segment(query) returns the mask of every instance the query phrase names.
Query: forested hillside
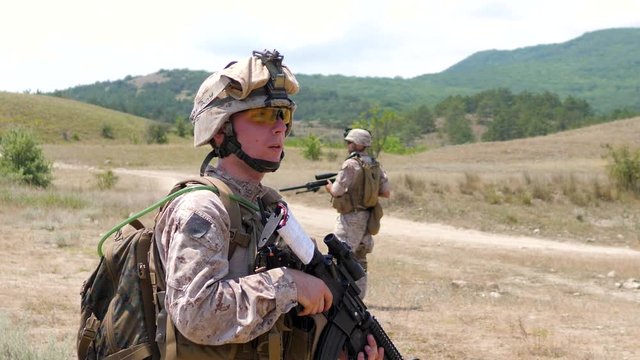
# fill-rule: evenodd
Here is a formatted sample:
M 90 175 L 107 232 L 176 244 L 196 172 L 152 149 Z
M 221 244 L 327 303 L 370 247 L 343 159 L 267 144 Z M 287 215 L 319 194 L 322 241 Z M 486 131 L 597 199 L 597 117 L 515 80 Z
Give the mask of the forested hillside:
M 548 91 L 564 96 L 575 96 L 586 100 L 599 112 L 608 112 L 622 108 L 640 109 L 640 28 L 606 30 L 592 32 L 570 41 L 561 44 L 541 45 L 509 51 L 490 50 L 477 53 L 439 74 L 417 78 L 425 83 L 449 89 L 454 88 L 476 91 L 502 87 L 518 92 L 523 91 L 539 92 Z
M 477 53 L 441 73 L 425 75 L 410 79 L 394 78 L 368 78 L 334 75 L 330 76 L 297 74 L 301 87 L 300 93 L 294 97 L 299 105 L 296 115 L 299 120 L 321 120 L 339 125 L 349 124 L 374 106 L 405 113 L 424 105 L 432 107 L 448 96 L 457 95 L 469 96 L 485 90 L 503 88 L 515 92 L 547 92 L 586 100 L 597 115 L 624 108 L 640 112 L 640 28 L 602 30 L 589 33 L 562 44 L 541 45 L 508 51 L 489 50 Z M 55 96 L 71 98 L 153 119 L 172 122 L 178 117 L 187 118 L 191 108 L 193 96 L 199 85 L 209 73 L 205 71 L 182 70 L 163 70 L 147 76 L 130 76 L 118 81 L 99 82 L 54 92 Z

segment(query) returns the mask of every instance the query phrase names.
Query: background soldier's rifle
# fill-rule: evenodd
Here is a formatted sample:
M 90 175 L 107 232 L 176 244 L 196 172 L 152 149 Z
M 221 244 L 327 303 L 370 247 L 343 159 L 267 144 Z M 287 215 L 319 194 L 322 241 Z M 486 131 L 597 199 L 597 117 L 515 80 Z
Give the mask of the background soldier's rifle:
M 315 175 L 316 181 L 309 182 L 303 185 L 288 187 L 279 189 L 280 192 L 302 189 L 306 189 L 302 191 L 297 191 L 296 194 L 307 192 L 316 192 L 321 187 L 327 184 L 327 180 L 334 181 L 338 173 L 326 173 L 322 174 Z
M 333 234 L 325 236 L 324 241 L 328 248 L 328 255 L 323 255 L 316 249 L 313 259 L 306 267 L 305 271 L 323 280 L 332 292 L 333 298 L 333 305 L 326 314 L 328 322 L 322 332 L 314 358 L 318 360 L 327 359 L 337 359 L 341 351 L 346 350 L 349 359 L 356 359 L 358 352 L 362 351 L 367 343 L 367 335 L 372 333 L 378 345 L 384 348 L 384 359 L 404 359 L 378 322 L 368 311 L 366 306 L 359 296 L 360 291 L 355 282 L 366 274 L 360 265 L 354 260 L 350 249 Z

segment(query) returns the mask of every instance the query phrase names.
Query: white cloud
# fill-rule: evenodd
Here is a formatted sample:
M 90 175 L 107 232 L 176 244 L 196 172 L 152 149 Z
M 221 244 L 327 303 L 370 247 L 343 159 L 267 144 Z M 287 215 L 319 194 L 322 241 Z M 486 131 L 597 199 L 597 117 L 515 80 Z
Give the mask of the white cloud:
M 130 1 L 61 0 L 55 1 L 22 0 L 4 7 L 0 17 L 0 90 L 21 91 L 26 89 L 47 91 L 100 81 L 119 79 L 127 75 L 140 75 L 154 72 L 160 69 L 183 68 L 212 71 L 257 49 L 277 49 L 285 55 L 285 61 L 295 72 L 365 76 L 397 76 L 410 77 L 442 71 L 478 51 L 489 49 L 507 49 L 567 41 L 589 31 L 615 27 L 640 27 L 640 1 L 635 0 L 495 1 L 456 0 L 445 2 L 430 0 L 328 0 L 310 3 L 296 0 L 285 0 L 274 3 L 252 0 L 225 2 L 194 0 L 170 2 L 144 0 Z

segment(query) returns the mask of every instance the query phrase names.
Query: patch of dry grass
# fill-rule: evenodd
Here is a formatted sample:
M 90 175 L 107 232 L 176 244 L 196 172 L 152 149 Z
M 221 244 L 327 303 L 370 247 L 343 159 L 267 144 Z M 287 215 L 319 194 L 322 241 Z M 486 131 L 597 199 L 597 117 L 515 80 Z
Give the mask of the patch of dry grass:
M 468 249 L 463 247 L 435 246 L 425 243 L 418 252 L 414 246 L 404 247 L 389 239 L 379 239 L 369 264 L 370 269 L 378 269 L 370 274 L 369 305 L 406 355 L 434 359 L 527 359 L 552 358 L 572 359 L 595 358 L 612 358 L 625 353 L 640 329 L 628 316 L 637 313 L 637 294 L 621 292 L 615 282 L 638 271 L 634 262 L 596 257 L 570 257 L 557 255 L 490 249 Z M 615 275 L 608 277 L 613 270 Z

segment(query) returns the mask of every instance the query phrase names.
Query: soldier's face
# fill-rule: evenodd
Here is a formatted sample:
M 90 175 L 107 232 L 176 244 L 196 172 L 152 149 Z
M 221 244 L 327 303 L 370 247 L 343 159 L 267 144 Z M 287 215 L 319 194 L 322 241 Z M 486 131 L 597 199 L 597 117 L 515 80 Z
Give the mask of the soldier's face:
M 287 127 L 285 121 L 282 117 L 278 117 L 273 121 L 265 121 L 262 118 L 253 120 L 252 115 L 252 111 L 238 112 L 232 117 L 233 124 L 238 140 L 242 146 L 243 151 L 253 158 L 275 162 L 279 162 L 284 148 L 284 140 Z
M 356 144 L 350 141 L 346 141 L 347 151 L 350 153 L 354 151 L 356 151 Z

